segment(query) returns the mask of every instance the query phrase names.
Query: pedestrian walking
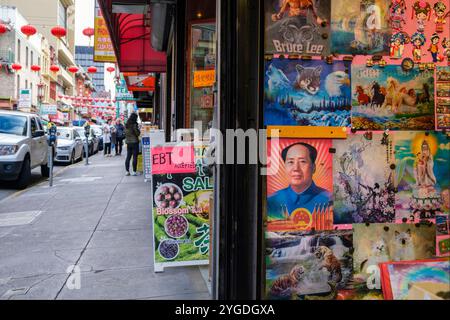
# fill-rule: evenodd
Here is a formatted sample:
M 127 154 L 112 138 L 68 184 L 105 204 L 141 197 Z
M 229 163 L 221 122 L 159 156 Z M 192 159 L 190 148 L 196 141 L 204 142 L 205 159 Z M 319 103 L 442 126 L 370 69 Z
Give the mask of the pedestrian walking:
M 117 153 L 116 148 L 116 138 L 117 138 L 115 125 L 114 125 L 111 120 L 110 123 L 111 141 L 111 150 L 115 150 L 116 154 Z
M 107 123 L 103 125 L 103 134 L 104 152 L 104 156 L 106 157 L 110 157 L 111 155 L 111 130 L 110 128 L 111 120 L 107 120 L 109 121 Z
M 116 122 L 115 126 L 116 130 L 116 150 L 115 148 L 116 154 L 117 156 L 121 156 L 123 144 L 123 140 L 125 139 L 125 128 L 120 119 L 117 119 Z
M 132 113 L 126 123 L 125 128 L 125 133 L 127 148 L 127 156 L 125 161 L 126 175 L 129 176 L 130 174 L 130 162 L 132 156 L 133 158 L 133 171 L 130 175 L 137 176 L 137 167 L 139 148 L 139 140 L 140 132 L 137 121 L 137 113 Z

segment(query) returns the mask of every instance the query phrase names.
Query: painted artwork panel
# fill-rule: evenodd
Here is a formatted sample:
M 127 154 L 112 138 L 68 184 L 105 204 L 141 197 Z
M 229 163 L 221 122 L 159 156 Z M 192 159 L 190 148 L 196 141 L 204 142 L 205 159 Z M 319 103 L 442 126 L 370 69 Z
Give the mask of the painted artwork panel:
M 329 55 L 329 37 L 322 37 L 323 34 L 330 35 L 330 30 L 329 25 L 331 0 L 308 0 L 304 1 L 292 0 L 265 0 L 265 54 L 278 54 L 283 53 L 307 55 Z
M 325 230 L 333 228 L 331 199 L 332 201 L 332 156 L 329 152 L 332 144 L 330 139 L 279 139 L 268 141 L 268 167 L 269 173 L 267 177 L 267 231 L 300 231 L 313 229 L 318 230 Z
M 264 97 L 264 125 L 319 126 L 330 126 L 349 127 L 351 123 L 350 112 L 351 106 L 350 65 L 349 61 L 335 61 L 332 65 L 320 60 L 277 59 L 268 60 L 265 64 Z
M 352 230 L 314 232 L 266 233 L 266 294 L 268 299 L 307 299 L 306 295 L 311 295 L 325 293 L 332 293 L 346 288 L 352 277 Z
M 396 176 L 396 183 L 398 191 L 396 195 L 396 218 L 397 222 L 401 222 L 405 218 L 412 222 L 424 219 L 434 219 L 437 215 L 449 213 L 450 201 L 450 143 L 445 134 L 438 132 L 395 132 L 394 136 L 395 144 Z
M 449 300 L 450 288 L 450 260 L 446 259 L 437 259 L 435 260 L 412 261 L 383 263 L 382 268 L 383 284 L 385 284 L 383 291 L 387 299 L 392 300 L 431 300 L 429 299 Z
M 369 223 L 394 222 L 395 216 L 394 171 L 390 168 L 394 161 L 391 135 L 369 132 L 365 134 L 350 134 L 346 140 L 333 140 L 333 147 L 335 151 L 333 158 L 333 180 L 334 200 L 333 204 L 334 224 Z
M 331 52 L 339 54 L 354 54 L 363 55 L 367 54 L 372 55 L 376 54 L 385 55 L 389 55 L 389 50 L 391 34 L 391 29 L 389 26 L 389 13 L 388 8 L 390 1 L 386 0 L 333 0 L 331 8 Z
M 420 259 L 428 259 L 434 257 L 436 252 L 435 241 L 436 228 L 434 224 L 428 225 L 402 224 L 353 224 L 354 240 L 354 284 L 363 290 L 381 290 L 379 263 L 394 261 L 404 261 Z
M 402 66 L 389 65 L 382 68 L 376 67 L 369 68 L 365 66 L 353 66 L 352 71 L 352 127 L 365 130 L 383 130 L 387 129 L 400 130 L 434 130 L 434 76 L 432 71 L 427 70 L 421 71 L 416 67 L 408 71 L 403 71 Z

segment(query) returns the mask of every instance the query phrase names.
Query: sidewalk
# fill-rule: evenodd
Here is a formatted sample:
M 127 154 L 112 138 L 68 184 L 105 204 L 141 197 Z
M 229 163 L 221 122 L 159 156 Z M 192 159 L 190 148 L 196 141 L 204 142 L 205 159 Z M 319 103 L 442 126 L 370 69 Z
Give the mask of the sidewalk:
M 45 182 L 0 201 L 0 299 L 210 299 L 207 287 L 198 267 L 167 268 L 164 273 L 154 274 L 153 269 L 153 251 L 151 229 L 151 209 L 150 184 L 144 182 L 143 176 L 124 176 L 124 156 L 107 158 L 99 154 L 90 159 L 90 165 L 85 167 L 84 162 L 62 169 L 54 179 L 54 185 L 51 189 Z M 81 290 L 71 290 L 65 285 L 69 275 L 66 271 L 72 264 L 81 268 Z

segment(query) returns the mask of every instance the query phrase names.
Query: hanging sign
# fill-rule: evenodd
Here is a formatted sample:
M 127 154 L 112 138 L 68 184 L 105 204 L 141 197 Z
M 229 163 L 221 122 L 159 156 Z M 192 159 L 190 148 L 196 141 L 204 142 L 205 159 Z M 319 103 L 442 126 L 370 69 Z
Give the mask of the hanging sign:
M 94 35 L 94 62 L 105 62 L 116 63 L 117 61 L 115 55 L 114 49 L 111 41 L 108 29 L 100 8 L 96 0 L 95 16 L 94 27 L 95 32 Z
M 192 145 L 177 145 L 167 144 L 163 146 L 159 146 L 152 148 L 152 158 L 151 162 L 152 170 L 152 174 L 163 174 L 186 173 L 194 173 L 195 171 L 194 151 Z
M 207 265 L 209 261 L 210 235 L 210 225 L 209 221 L 210 209 L 209 199 L 213 191 L 213 185 L 212 176 L 206 173 L 202 161 L 207 146 L 195 147 L 196 172 L 188 173 L 177 173 L 153 174 L 152 182 L 153 206 L 153 231 L 155 252 L 154 257 L 155 272 L 162 272 L 165 267 L 195 265 Z
M 215 81 L 215 70 L 202 70 L 198 71 L 194 71 L 193 79 L 194 83 L 194 88 L 205 87 L 210 87 L 214 85 Z

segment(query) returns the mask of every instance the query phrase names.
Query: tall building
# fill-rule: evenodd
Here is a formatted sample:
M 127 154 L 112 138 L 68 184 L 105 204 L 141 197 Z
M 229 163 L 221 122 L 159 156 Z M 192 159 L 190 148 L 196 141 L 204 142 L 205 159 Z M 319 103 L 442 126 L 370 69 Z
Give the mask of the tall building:
M 103 63 L 93 61 L 93 54 L 94 52 L 93 47 L 87 46 L 76 46 L 75 51 L 75 56 L 76 64 L 80 66 L 86 71 L 90 66 L 94 66 L 97 68 L 97 72 L 92 75 L 92 81 L 95 87 L 97 93 L 101 94 L 100 93 L 105 91 L 105 81 L 104 74 L 105 64 Z
M 16 7 L 29 23 L 36 27 L 38 31 L 48 40 L 50 46 L 56 51 L 51 63 L 59 65 L 60 70 L 57 76 L 57 81 L 52 83 L 52 92 L 56 90 L 56 95 L 72 95 L 74 91 L 75 83 L 74 75 L 67 71 L 67 68 L 75 64 L 74 54 L 75 50 L 75 9 L 74 0 L 41 0 L 37 1 L 23 0 L 1 0 L 2 4 Z M 61 26 L 65 28 L 67 32 L 66 37 L 58 38 L 52 35 L 51 29 L 56 26 Z
M 35 72 L 31 70 L 31 65 L 41 65 L 42 36 L 38 34 L 28 38 L 21 33 L 21 27 L 29 23 L 22 15 L 16 7 L 0 5 L 0 22 L 6 26 L 8 31 L 0 36 L 0 108 L 11 109 L 16 109 L 19 102 L 20 94 L 21 90 L 28 89 L 31 91 L 31 105 L 29 110 L 22 110 L 36 112 L 38 109 L 38 85 L 40 82 L 40 72 Z M 19 64 L 22 68 L 19 72 L 12 69 L 12 64 Z

